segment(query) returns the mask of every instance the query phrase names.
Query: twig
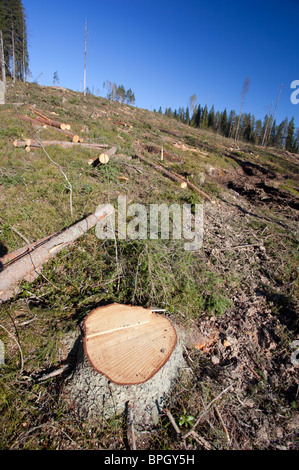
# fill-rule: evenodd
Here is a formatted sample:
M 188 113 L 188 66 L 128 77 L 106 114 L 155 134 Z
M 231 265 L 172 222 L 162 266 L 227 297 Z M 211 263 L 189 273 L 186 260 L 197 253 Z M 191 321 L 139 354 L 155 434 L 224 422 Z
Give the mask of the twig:
M 23 356 L 22 350 L 20 345 L 19 343 L 13 334 L 7 330 L 4 326 L 0 324 L 0 327 L 4 330 L 5 330 L 8 335 L 12 337 L 13 341 L 14 340 L 18 347 L 20 352 L 21 362 L 21 367 L 20 374 L 22 374 L 24 365 Z
M 61 166 L 50 157 L 43 144 L 39 139 L 35 139 L 40 145 L 46 155 L 53 164 L 58 167 L 64 177 L 67 182 L 70 192 L 70 206 L 71 218 L 73 218 L 73 212 L 72 199 L 72 195 L 73 191 L 72 186 L 66 175 Z
M 52 424 L 50 424 L 46 422 L 33 428 L 32 428 L 21 436 L 12 446 L 9 450 L 13 450 L 17 445 L 22 443 L 31 433 L 39 429 L 42 429 L 48 426 L 56 431 L 58 430 L 60 432 L 64 435 L 74 444 L 81 449 L 80 445 L 73 440 L 65 431 Z
M 10 229 L 13 231 L 28 244 L 30 244 L 29 240 L 21 233 L 15 228 L 12 226 L 10 226 Z
M 212 448 L 210 444 L 203 438 L 196 433 L 195 431 L 191 431 L 191 434 L 194 439 L 207 450 L 212 450 Z
M 217 406 L 215 404 L 215 407 L 214 407 L 218 417 L 221 423 L 226 435 L 228 443 L 230 443 L 230 438 L 229 434 L 222 417 L 219 410 Z
M 231 385 L 230 385 L 225 389 L 215 398 L 206 406 L 202 413 L 201 412 L 196 422 L 193 426 L 190 431 L 189 431 L 184 435 L 182 437 L 184 440 L 191 435 L 193 431 L 195 431 L 196 428 L 200 422 L 202 418 L 206 415 L 213 404 L 230 389 L 234 384 L 233 382 Z
M 130 431 L 131 434 L 132 450 L 136 450 L 136 441 L 134 427 L 134 422 L 133 411 L 131 402 L 128 402 L 128 427 Z
M 166 414 L 174 428 L 177 434 L 177 437 L 181 437 L 182 435 L 181 431 L 175 421 L 170 411 L 166 408 L 165 411 Z
M 193 359 L 191 358 L 188 352 L 186 347 L 185 346 L 184 344 L 183 347 L 183 348 L 189 360 L 193 363 L 194 363 Z
M 36 380 L 37 383 L 39 383 L 49 379 L 50 378 L 55 377 L 62 374 L 64 372 L 70 368 L 70 365 L 67 364 L 47 374 L 45 374 Z
M 244 362 L 244 363 L 248 368 L 254 375 L 259 381 L 262 380 L 261 376 L 259 376 L 251 366 L 246 362 Z
M 262 245 L 260 244 L 245 244 L 243 245 L 231 246 L 223 248 L 217 248 L 213 250 L 220 251 L 226 251 L 232 249 L 244 248 L 255 247 L 259 247 Z

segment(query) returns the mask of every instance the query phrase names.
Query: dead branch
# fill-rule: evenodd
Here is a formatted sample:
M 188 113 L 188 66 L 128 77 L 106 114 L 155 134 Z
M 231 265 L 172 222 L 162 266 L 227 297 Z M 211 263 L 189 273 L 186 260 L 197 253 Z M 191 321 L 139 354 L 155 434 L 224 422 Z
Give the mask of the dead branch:
M 177 434 L 177 437 L 181 437 L 182 434 L 181 431 L 175 421 L 170 411 L 166 408 L 165 411 L 166 414 L 175 430 Z
M 21 368 L 20 373 L 24 372 L 23 371 L 24 364 L 23 355 L 21 347 L 19 343 L 13 334 L 6 329 L 3 325 L 0 325 L 0 326 L 14 341 L 18 347 L 18 348 L 20 352 L 21 364 Z
M 47 374 L 45 374 L 35 380 L 36 383 L 39 383 L 48 380 L 49 378 L 56 377 L 60 375 L 70 368 L 70 366 L 71 365 L 68 364 L 64 365 Z
M 132 450 L 136 450 L 136 440 L 134 428 L 134 423 L 133 410 L 131 402 L 128 402 L 128 429 L 130 430 L 132 446 Z
M 225 389 L 215 398 L 210 402 L 200 414 L 197 420 L 193 426 L 190 431 L 188 431 L 183 437 L 182 435 L 183 441 L 193 433 L 200 422 L 208 412 L 209 410 L 215 402 L 229 390 L 235 384 L 233 383 L 230 385 Z
M 215 405 L 214 407 L 217 415 L 221 423 L 223 428 L 226 435 L 226 437 L 229 444 L 230 442 L 230 437 L 228 431 L 221 415 L 219 410 L 217 406 Z
M 68 178 L 60 165 L 51 158 L 40 141 L 39 142 L 44 152 L 48 158 L 55 166 L 59 168 L 59 169 L 66 181 L 68 185 L 70 193 L 70 206 L 71 216 L 73 219 L 73 214 L 72 199 L 73 189 L 71 184 Z
M 113 208 L 109 205 L 100 205 L 94 213 L 83 220 L 59 233 L 56 235 L 30 245 L 22 250 L 18 250 L 15 255 L 13 254 L 10 255 L 10 261 L 4 265 L 3 269 L 0 273 L 0 301 L 8 300 L 18 291 L 17 287 L 19 282 L 23 280 L 31 281 L 40 274 L 43 264 L 86 232 L 91 228 L 97 224 L 97 222 L 113 212 Z
M 19 231 L 14 227 L 12 226 L 10 226 L 10 229 L 14 232 L 21 238 L 25 241 L 25 243 L 29 244 L 30 243 L 28 239 Z

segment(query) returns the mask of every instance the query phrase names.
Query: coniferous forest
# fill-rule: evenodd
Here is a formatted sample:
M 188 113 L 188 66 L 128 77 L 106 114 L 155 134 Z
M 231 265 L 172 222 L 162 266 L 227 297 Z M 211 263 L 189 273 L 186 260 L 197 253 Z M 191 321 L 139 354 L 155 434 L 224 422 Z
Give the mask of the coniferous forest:
M 26 77 L 28 70 L 29 58 L 27 44 L 27 29 L 24 8 L 21 0 L 0 0 L 0 32 L 2 32 L 3 47 L 6 75 L 11 77 L 14 81 L 19 80 L 26 81 Z
M 299 129 L 295 130 L 294 117 L 289 121 L 287 117 L 280 123 L 277 123 L 273 116 L 266 114 L 263 120 L 254 118 L 256 117 L 250 113 L 241 113 L 239 127 L 238 126 L 239 115 L 233 110 L 228 113 L 225 107 L 223 112 L 216 111 L 213 105 L 209 110 L 206 104 L 204 108 L 197 104 L 191 112 L 188 105 L 186 109 L 182 107 L 174 111 L 170 108 L 166 108 L 164 112 L 166 116 L 175 118 L 179 121 L 196 128 L 208 129 L 226 137 L 251 143 L 255 145 L 270 146 L 289 151 L 295 153 L 299 153 Z M 160 107 L 158 113 L 162 114 L 162 108 Z
M 295 153 L 299 153 L 299 129 L 295 129 L 294 117 L 290 120 L 286 117 L 282 122 L 278 123 L 272 113 L 266 114 L 264 119 L 256 119 L 252 113 L 243 113 L 239 115 L 233 110 L 228 112 L 226 108 L 221 112 L 215 110 L 214 104 L 209 110 L 207 106 L 195 105 L 196 95 L 193 94 L 190 107 L 176 109 L 166 108 L 164 114 L 196 128 L 208 129 L 226 137 L 251 143 L 255 145 L 272 146 Z M 2 36 L 6 76 L 10 77 L 14 80 L 26 81 L 29 68 L 29 59 L 27 43 L 27 33 L 26 18 L 23 5 L 21 0 L 0 0 L 0 41 Z M 123 86 L 119 87 L 109 81 L 104 84 L 108 90 L 107 98 L 135 105 L 135 96 L 131 89 L 126 91 Z M 162 113 L 161 106 L 158 112 Z

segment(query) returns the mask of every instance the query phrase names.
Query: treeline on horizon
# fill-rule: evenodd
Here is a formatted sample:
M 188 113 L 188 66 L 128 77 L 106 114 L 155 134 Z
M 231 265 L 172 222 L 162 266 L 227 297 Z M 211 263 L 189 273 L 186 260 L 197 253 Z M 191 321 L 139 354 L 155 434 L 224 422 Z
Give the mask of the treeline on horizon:
M 209 110 L 207 106 L 203 107 L 199 105 L 195 105 L 190 113 L 189 105 L 185 110 L 183 107 L 173 110 L 167 107 L 163 113 L 161 106 L 157 112 L 175 119 L 187 125 L 197 128 L 208 129 L 226 137 L 262 146 L 270 146 L 287 150 L 293 153 L 299 153 L 299 127 L 295 131 L 294 117 L 289 121 L 287 116 L 279 125 L 271 115 L 266 114 L 263 121 L 260 119 L 256 119 L 254 115 L 250 113 L 243 113 L 240 117 L 240 121 L 238 126 L 239 115 L 233 110 L 228 114 L 226 108 L 221 112 L 215 111 L 214 104 Z

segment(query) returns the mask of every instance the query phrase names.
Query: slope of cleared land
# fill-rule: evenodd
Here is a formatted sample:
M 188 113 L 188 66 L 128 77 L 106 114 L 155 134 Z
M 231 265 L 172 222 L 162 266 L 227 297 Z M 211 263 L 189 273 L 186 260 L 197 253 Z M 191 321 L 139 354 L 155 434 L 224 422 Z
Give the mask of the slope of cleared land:
M 159 423 L 152 431 L 137 436 L 137 449 L 297 449 L 296 433 L 298 429 L 298 372 L 294 342 L 298 337 L 298 156 L 271 148 L 266 149 L 232 141 L 203 130 L 189 127 L 162 115 L 88 95 L 85 100 L 82 94 L 66 89 L 17 84 L 8 88 L 7 104 L 0 109 L 0 235 L 2 256 L 23 246 L 62 230 L 92 213 L 99 203 L 117 204 L 117 196 L 126 196 L 129 202 L 146 204 L 157 203 L 204 203 L 204 239 L 202 248 L 194 253 L 186 251 L 181 240 L 98 240 L 93 228 L 50 260 L 34 283 L 22 282 L 19 294 L 0 305 L 0 338 L 5 345 L 5 364 L 0 367 L 0 448 L 8 449 L 130 449 L 123 416 L 91 422 L 82 422 L 62 398 L 67 372 L 39 382 L 40 377 L 64 365 L 62 346 L 68 335 L 76 334 L 79 324 L 93 308 L 114 302 L 163 308 L 166 316 L 186 331 L 185 359 L 189 367 L 181 373 L 166 405 L 184 435 L 192 431 L 186 439 L 178 438 L 167 414 L 162 411 Z M 54 128 L 23 121 L 18 116 L 37 117 L 27 106 L 35 106 L 43 114 L 70 125 L 72 133 L 84 138 L 84 142 L 118 147 L 107 165 L 92 166 L 87 163 L 100 155 L 97 149 L 82 146 L 62 147 L 57 145 L 27 150 L 14 147 L 13 141 L 28 139 L 70 141 L 66 135 Z M 204 200 L 190 188 L 185 189 L 134 156 L 138 154 L 160 165 L 162 146 L 165 166 L 203 190 L 215 203 Z

